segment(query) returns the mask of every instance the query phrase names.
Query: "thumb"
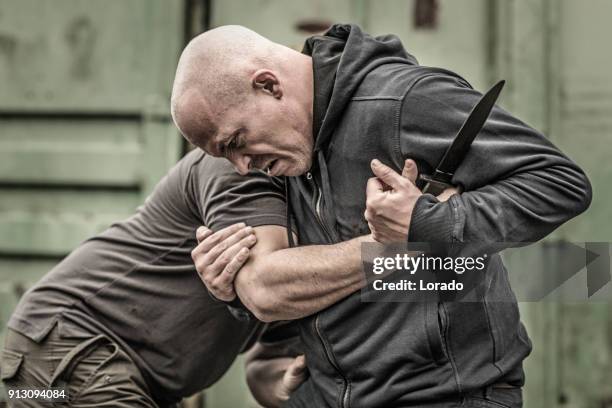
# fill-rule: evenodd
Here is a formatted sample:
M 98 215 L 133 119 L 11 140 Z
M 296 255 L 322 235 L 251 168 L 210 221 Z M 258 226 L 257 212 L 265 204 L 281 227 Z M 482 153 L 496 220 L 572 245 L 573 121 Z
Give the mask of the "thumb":
M 284 374 L 282 381 L 281 397 L 284 399 L 288 398 L 293 391 L 298 388 L 301 383 L 305 380 L 306 376 L 306 364 L 304 355 L 299 355 L 301 356 L 296 357 L 292 363 L 288 366 Z
M 402 177 L 391 168 L 381 163 L 378 159 L 374 159 L 371 163 L 371 167 L 374 174 L 377 177 L 384 183 L 391 187 L 391 188 L 396 189 L 403 183 Z
M 404 165 L 402 172 L 402 177 L 406 178 L 412 182 L 414 184 L 415 184 L 418 176 L 418 169 L 414 160 L 410 159 L 406 159 Z
M 298 355 L 294 360 L 289 366 L 287 369 L 287 375 L 292 377 L 300 375 L 304 370 L 306 367 L 305 356 L 303 355 Z
M 214 232 L 204 226 L 200 226 L 196 231 L 196 238 L 198 242 L 199 243 L 209 236 Z

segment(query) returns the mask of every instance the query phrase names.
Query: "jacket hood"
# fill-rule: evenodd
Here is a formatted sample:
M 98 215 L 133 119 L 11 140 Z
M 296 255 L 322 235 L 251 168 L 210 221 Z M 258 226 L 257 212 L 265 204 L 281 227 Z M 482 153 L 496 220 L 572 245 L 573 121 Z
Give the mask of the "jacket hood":
M 405 51 L 399 39 L 393 35 L 388 35 L 373 37 L 363 32 L 357 25 L 347 24 L 338 24 L 331 27 L 325 34 L 308 38 L 305 43 L 303 53 L 311 56 L 313 60 L 314 90 L 313 115 L 313 134 L 315 138 L 315 152 L 322 149 L 329 141 L 338 122 L 346 106 L 357 88 L 368 73 L 380 65 L 395 62 L 399 62 L 415 65 L 419 64 L 416 59 Z

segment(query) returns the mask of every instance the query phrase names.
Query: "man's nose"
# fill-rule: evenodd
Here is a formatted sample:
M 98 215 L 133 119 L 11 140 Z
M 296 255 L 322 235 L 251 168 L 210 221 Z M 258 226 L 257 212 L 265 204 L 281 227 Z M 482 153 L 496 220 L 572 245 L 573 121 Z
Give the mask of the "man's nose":
M 251 166 L 251 158 L 247 155 L 240 155 L 233 160 L 233 163 L 236 170 L 239 174 L 243 176 L 248 174 L 249 171 Z

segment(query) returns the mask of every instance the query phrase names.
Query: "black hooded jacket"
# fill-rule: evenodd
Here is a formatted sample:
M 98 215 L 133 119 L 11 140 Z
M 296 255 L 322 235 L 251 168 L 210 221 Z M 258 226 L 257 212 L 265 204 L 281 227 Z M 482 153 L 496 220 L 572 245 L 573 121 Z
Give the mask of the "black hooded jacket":
M 430 174 L 481 94 L 456 74 L 442 69 L 420 66 L 395 36 L 370 37 L 354 25 L 334 25 L 325 35 L 308 38 L 304 52 L 312 56 L 315 88 L 313 119 L 315 142 L 313 169 L 305 175 L 288 179 L 289 204 L 297 226 L 300 245 L 335 243 L 370 233 L 364 218 L 366 180 L 371 177 L 370 162 L 374 157 L 400 171 L 406 158 L 414 158 L 420 172 Z M 302 340 L 311 377 L 289 399 L 289 407 L 401 407 L 454 398 L 500 381 L 520 386 L 524 383 L 522 362 L 532 348 L 520 319 L 517 304 L 508 282 L 507 273 L 498 254 L 490 258 L 485 295 L 479 302 L 361 303 L 359 292 L 300 322 Z M 452 181 L 466 191 L 443 203 L 427 193 L 419 198 L 414 209 L 408 239 L 415 242 L 535 242 L 587 208 L 591 198 L 590 184 L 582 171 L 542 135 L 497 106 Z

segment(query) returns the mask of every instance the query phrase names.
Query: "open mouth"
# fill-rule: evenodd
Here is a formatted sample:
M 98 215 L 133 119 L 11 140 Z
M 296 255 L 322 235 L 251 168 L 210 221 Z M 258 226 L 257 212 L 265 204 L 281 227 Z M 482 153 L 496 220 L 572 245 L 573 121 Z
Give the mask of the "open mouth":
M 268 176 L 275 176 L 275 166 L 279 160 L 275 159 L 271 161 L 265 166 L 265 170 Z

